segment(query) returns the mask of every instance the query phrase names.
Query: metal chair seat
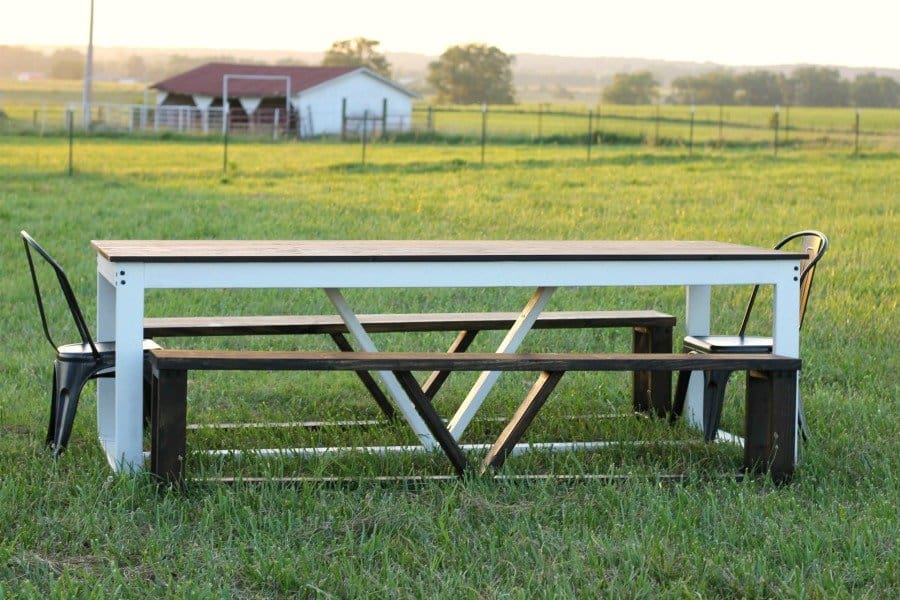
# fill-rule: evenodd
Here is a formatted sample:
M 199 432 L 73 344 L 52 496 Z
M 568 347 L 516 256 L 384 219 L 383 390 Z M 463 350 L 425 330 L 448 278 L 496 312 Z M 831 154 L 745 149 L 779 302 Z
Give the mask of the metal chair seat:
M 772 353 L 773 342 L 771 337 L 748 336 L 686 336 L 683 341 L 685 351 L 693 351 L 707 353 L 725 352 L 730 353 Z

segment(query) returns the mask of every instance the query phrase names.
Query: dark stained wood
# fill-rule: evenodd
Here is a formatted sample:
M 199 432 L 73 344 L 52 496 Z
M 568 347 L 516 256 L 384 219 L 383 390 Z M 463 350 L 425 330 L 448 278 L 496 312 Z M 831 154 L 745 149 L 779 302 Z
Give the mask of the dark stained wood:
M 146 338 L 189 336 L 271 335 L 349 333 L 340 316 L 321 315 L 272 316 L 146 318 L 144 322 L 144 334 Z M 368 333 L 480 330 L 494 330 L 509 329 L 519 317 L 519 313 L 507 312 L 467 313 L 360 314 L 359 320 Z M 536 329 L 622 327 L 627 326 L 655 327 L 676 325 L 675 317 L 661 312 L 650 310 L 630 311 L 550 311 L 542 313 L 532 327 Z
M 184 465 L 186 453 L 186 407 L 187 371 L 155 370 L 151 386 L 152 393 L 151 404 L 151 474 L 161 481 L 180 486 L 184 479 Z
M 382 371 L 422 370 L 483 371 L 630 371 L 636 370 L 661 371 L 719 369 L 738 370 L 757 369 L 800 369 L 801 359 L 769 354 L 715 355 L 670 353 L 661 354 L 628 353 L 624 354 L 519 353 L 357 352 L 254 351 L 226 350 L 152 349 L 149 353 L 150 361 L 158 368 L 188 370 L 259 370 Z
M 394 420 L 396 416 L 394 408 L 380 387 L 368 371 L 355 371 L 356 374 L 378 405 L 382 412 L 388 420 Z M 331 336 L 337 347 L 344 352 L 352 352 L 353 348 L 344 335 L 340 333 L 332 333 Z
M 95 240 L 90 243 L 100 256 L 114 262 L 402 262 L 437 262 L 452 261 L 475 262 L 510 261 L 583 261 L 604 260 L 627 261 L 662 260 L 727 260 L 805 258 L 806 253 L 790 252 L 712 241 L 595 241 L 549 240 L 522 241 L 372 240 Z
M 769 471 L 773 481 L 781 483 L 789 481 L 793 475 L 794 468 L 793 464 L 797 422 L 796 403 L 796 372 L 786 370 L 764 371 L 750 370 L 747 377 L 745 414 L 744 469 L 754 473 L 762 473 Z
M 432 435 L 444 451 L 457 473 L 458 477 L 463 477 L 467 470 L 468 464 L 464 453 L 431 403 L 425 396 L 417 381 L 410 371 L 395 371 L 394 373 L 398 380 Z
M 564 374 L 562 371 L 546 372 L 541 373 L 533 386 L 483 460 L 481 471 L 482 475 L 491 468 L 499 468 L 524 434 Z

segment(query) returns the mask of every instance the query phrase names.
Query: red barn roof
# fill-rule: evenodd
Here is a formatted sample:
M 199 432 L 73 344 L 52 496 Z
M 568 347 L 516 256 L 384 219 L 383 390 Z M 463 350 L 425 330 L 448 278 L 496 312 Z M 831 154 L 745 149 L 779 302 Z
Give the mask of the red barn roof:
M 291 96 L 330 80 L 360 69 L 361 67 L 282 66 L 218 63 L 208 63 L 154 84 L 149 87 L 165 92 L 189 95 L 201 95 L 221 97 L 223 89 L 223 79 L 225 75 L 290 76 Z M 242 79 L 230 79 L 228 83 L 228 96 L 283 97 L 286 83 L 282 80 Z M 375 77 L 400 90 L 400 86 L 373 73 Z

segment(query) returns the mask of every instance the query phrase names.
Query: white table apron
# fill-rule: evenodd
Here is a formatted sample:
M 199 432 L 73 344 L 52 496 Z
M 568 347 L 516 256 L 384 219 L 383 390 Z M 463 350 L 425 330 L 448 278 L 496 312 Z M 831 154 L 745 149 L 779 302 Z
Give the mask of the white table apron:
M 98 256 L 97 317 L 99 339 L 115 339 L 117 347 L 116 377 L 98 382 L 98 435 L 112 469 L 133 472 L 143 464 L 142 431 L 142 345 L 145 290 L 152 289 L 239 288 L 323 288 L 363 350 L 377 350 L 342 295 L 341 288 L 535 287 L 536 291 L 497 351 L 515 351 L 557 286 L 687 286 L 685 330 L 688 335 L 710 334 L 711 285 L 770 284 L 774 287 L 773 323 L 774 353 L 799 357 L 799 286 L 796 280 L 799 257 L 707 260 L 662 258 L 640 260 L 586 259 L 449 261 L 418 258 L 414 261 L 266 262 L 261 261 L 177 262 L 128 260 L 116 263 Z M 498 375 L 483 373 L 450 422 L 451 433 L 459 440 Z M 385 382 L 404 416 L 423 444 L 431 448 L 435 443 L 407 397 L 388 372 Z M 685 418 L 694 426 L 702 426 L 702 394 L 697 376 L 690 384 Z

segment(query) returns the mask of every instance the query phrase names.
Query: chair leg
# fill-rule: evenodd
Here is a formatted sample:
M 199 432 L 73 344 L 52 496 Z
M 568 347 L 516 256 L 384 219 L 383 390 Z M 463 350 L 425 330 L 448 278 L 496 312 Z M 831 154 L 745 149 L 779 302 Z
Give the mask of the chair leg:
M 705 375 L 706 384 L 704 392 L 704 440 L 709 441 L 715 440 L 718 431 L 725 397 L 725 390 L 727 382 L 732 372 L 717 370 L 707 372 Z
M 686 400 L 686 395 L 690 378 L 692 371 L 688 370 L 678 371 L 678 375 L 671 413 L 668 421 L 673 424 L 682 414 Z
M 804 443 L 809 441 L 810 437 L 810 432 L 807 421 L 803 403 L 801 398 L 798 404 L 798 425 L 800 430 L 801 438 Z
M 56 364 L 54 364 L 52 376 L 52 388 L 50 400 L 50 412 L 47 435 L 45 441 L 45 446 L 52 448 L 56 446 L 56 436 L 59 404 L 58 401 L 58 394 L 57 371 Z
M 58 457 L 66 447 L 70 436 L 81 392 L 86 382 L 97 373 L 100 368 L 96 363 L 88 362 L 78 362 L 56 361 L 55 368 L 57 387 L 57 416 L 55 425 L 56 429 L 53 449 L 54 457 Z

